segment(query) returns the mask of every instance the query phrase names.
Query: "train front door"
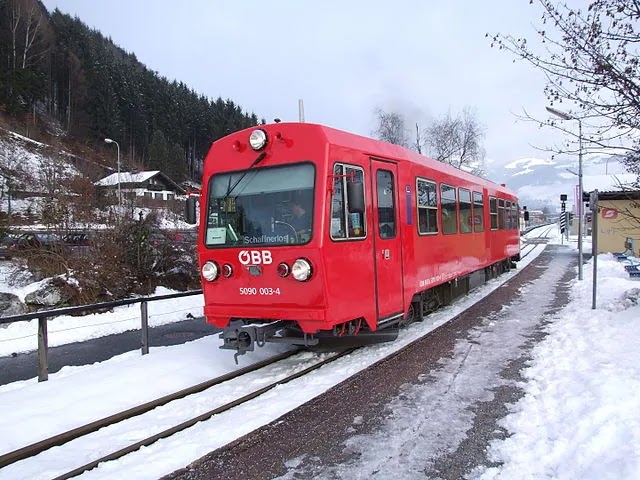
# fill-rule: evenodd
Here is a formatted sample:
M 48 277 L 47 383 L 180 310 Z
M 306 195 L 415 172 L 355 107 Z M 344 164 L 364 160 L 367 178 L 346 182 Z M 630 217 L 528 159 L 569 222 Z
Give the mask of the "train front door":
M 388 320 L 403 314 L 403 283 L 398 200 L 397 177 L 397 164 L 371 159 L 371 190 L 373 197 L 374 245 L 375 261 L 377 315 L 379 321 Z

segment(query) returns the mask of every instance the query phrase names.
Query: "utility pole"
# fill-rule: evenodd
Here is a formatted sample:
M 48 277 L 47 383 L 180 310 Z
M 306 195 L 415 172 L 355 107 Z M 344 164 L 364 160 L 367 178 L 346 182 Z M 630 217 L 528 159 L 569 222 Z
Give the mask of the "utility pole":
M 577 207 L 576 212 L 578 216 L 578 248 L 579 254 L 578 277 L 579 281 L 583 279 L 583 248 L 582 227 L 584 214 L 583 211 L 583 202 L 582 198 L 583 194 L 582 144 L 582 123 L 580 119 L 565 112 L 557 110 L 551 107 L 546 107 L 546 110 L 550 113 L 564 120 L 575 120 L 578 122 L 579 132 L 578 136 L 579 142 L 579 166 L 578 170 L 579 184 L 579 197 L 577 200 Z M 568 232 L 567 234 L 567 241 L 568 239 Z
M 105 138 L 104 141 L 108 144 L 115 144 L 117 148 L 117 188 L 118 202 L 118 206 L 121 207 L 122 205 L 121 189 L 120 174 L 120 148 L 118 142 L 109 138 Z

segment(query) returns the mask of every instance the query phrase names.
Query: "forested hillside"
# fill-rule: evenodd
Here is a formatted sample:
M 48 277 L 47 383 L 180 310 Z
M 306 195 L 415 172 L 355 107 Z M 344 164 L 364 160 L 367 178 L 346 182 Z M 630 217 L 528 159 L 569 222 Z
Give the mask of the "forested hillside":
M 195 92 L 182 82 L 170 81 L 147 68 L 137 60 L 135 54 L 126 52 L 100 33 L 87 27 L 81 20 L 55 10 L 49 13 L 39 0 L 0 0 L 0 112 L 14 120 L 35 125 L 50 117 L 57 120 L 66 134 L 90 146 L 103 148 L 105 136 L 115 140 L 120 144 L 123 168 L 141 167 L 161 170 L 177 181 L 199 177 L 201 162 L 211 142 L 230 132 L 258 124 L 256 114 L 248 114 L 231 100 L 211 99 Z

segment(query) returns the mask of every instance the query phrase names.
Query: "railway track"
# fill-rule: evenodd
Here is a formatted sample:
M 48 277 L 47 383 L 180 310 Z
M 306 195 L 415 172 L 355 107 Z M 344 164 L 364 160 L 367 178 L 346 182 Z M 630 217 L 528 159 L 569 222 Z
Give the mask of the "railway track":
M 536 235 L 534 236 L 530 234 L 524 239 L 524 244 L 521 248 L 521 259 L 525 258 L 535 250 L 538 245 L 543 244 L 547 244 L 549 240 L 549 236 L 552 231 L 558 227 L 555 225 L 547 225 L 536 229 Z
M 288 352 L 171 394 L 40 441 L 0 456 L 0 468 L 8 467 L 22 461 L 37 460 L 38 455 L 46 455 L 48 450 L 54 447 L 60 447 L 74 451 L 74 442 L 81 444 L 77 447 L 82 449 L 82 442 L 92 442 L 92 438 L 99 430 L 110 429 L 109 437 L 134 437 L 140 421 L 153 425 L 166 423 L 166 409 L 170 409 L 172 404 L 193 400 L 197 395 L 204 395 L 207 399 L 198 403 L 209 405 L 216 402 L 210 399 L 225 398 L 230 395 L 227 390 L 233 390 L 236 394 L 231 394 L 233 398 L 212 409 L 206 409 L 161 431 L 137 440 L 92 460 L 85 464 L 63 473 L 57 473 L 53 480 L 62 480 L 72 478 L 92 469 L 103 462 L 118 459 L 143 447 L 187 429 L 200 422 L 211 418 L 258 397 L 278 386 L 289 382 L 320 368 L 325 365 L 353 352 L 355 347 L 330 356 L 304 354 L 297 350 Z M 47 458 L 48 463 L 58 458 L 80 456 L 70 452 L 60 451 Z M 266 383 L 244 378 L 257 375 L 261 378 L 272 378 Z M 294 370 L 292 374 L 284 375 L 278 372 L 279 366 L 283 372 Z M 127 421 L 136 420 L 132 428 L 127 428 Z M 237 384 L 243 382 L 249 388 L 241 389 Z M 112 430 L 119 428 L 125 430 L 119 433 Z M 258 388 L 251 388 L 251 385 L 262 385 Z M 297 368 L 287 366 L 289 362 Z

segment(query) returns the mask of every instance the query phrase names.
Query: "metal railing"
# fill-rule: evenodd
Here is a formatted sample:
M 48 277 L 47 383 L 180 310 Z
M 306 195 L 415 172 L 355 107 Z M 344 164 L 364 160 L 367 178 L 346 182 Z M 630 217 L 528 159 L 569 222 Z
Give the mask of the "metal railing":
M 194 290 L 185 292 L 147 297 L 125 299 L 82 306 L 65 307 L 56 309 L 44 310 L 23 314 L 8 316 L 0 318 L 0 324 L 8 324 L 16 322 L 38 319 L 38 382 L 48 380 L 48 334 L 47 323 L 49 319 L 64 315 L 98 310 L 139 303 L 141 314 L 141 347 L 142 355 L 149 354 L 148 309 L 148 303 L 150 302 L 202 294 L 202 290 Z

